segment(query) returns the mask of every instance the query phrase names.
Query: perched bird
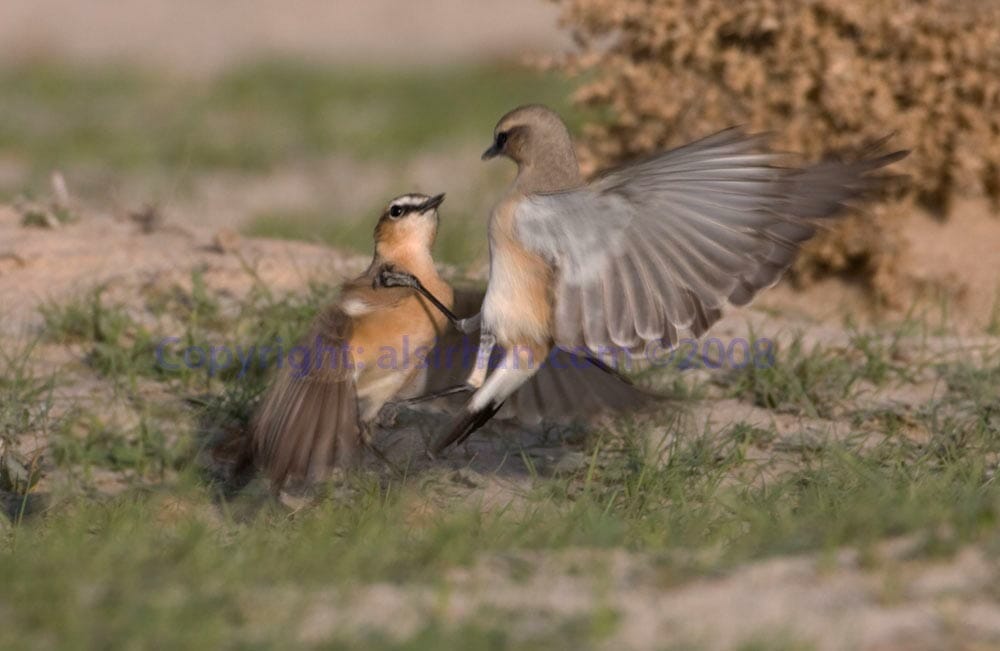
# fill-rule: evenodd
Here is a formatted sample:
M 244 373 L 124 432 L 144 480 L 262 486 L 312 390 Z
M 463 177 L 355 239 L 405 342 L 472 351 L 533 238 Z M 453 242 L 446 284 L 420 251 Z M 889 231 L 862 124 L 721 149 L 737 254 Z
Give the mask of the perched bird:
M 557 113 L 543 106 L 531 105 L 514 109 L 499 120 L 483 160 L 503 156 L 517 163 L 517 178 L 492 211 L 489 223 L 490 273 L 481 315 L 454 322 L 459 327 L 481 324 L 480 359 L 488 359 L 495 345 L 503 349 L 504 363 L 489 375 L 481 363 L 467 381 L 476 390 L 453 428 L 434 443 L 432 453 L 465 439 L 492 416 L 508 397 L 539 369 L 528 361 L 546 358 L 553 346 L 603 356 L 610 352 L 636 357 L 652 346 L 669 347 L 677 343 L 679 329 L 699 337 L 718 319 L 725 304 L 744 306 L 761 290 L 775 284 L 794 259 L 801 245 L 816 233 L 821 222 L 844 213 L 845 203 L 864 197 L 885 178 L 870 173 L 904 157 L 908 152 L 879 153 L 883 140 L 849 161 L 829 160 L 799 167 L 768 147 L 766 137 L 733 128 L 603 174 L 589 184 L 583 181 L 569 132 Z M 409 285 L 427 294 L 413 278 L 387 270 L 379 278 L 387 286 Z
M 437 271 L 431 253 L 439 223 L 438 210 L 445 195 L 408 194 L 393 199 L 380 216 L 374 233 L 375 247 L 372 262 L 364 273 L 343 285 L 338 300 L 318 316 L 300 346 L 310 354 L 309 364 L 282 365 L 266 392 L 253 421 L 249 445 L 241 449 L 237 466 L 257 465 L 279 489 L 286 481 L 309 482 L 321 479 L 335 467 L 351 467 L 359 462 L 363 448 L 371 443 L 371 425 L 386 402 L 408 398 L 416 400 L 455 393 L 450 386 L 465 378 L 476 356 L 476 343 L 453 331 L 447 332 L 446 314 L 451 314 L 455 293 Z M 554 370 L 542 372 L 511 399 L 512 416 L 523 422 L 563 422 L 592 414 L 606 406 L 635 407 L 646 403 L 650 397 L 597 361 L 561 352 L 553 357 Z M 378 273 L 387 267 L 412 274 L 432 297 L 422 296 L 409 288 L 375 288 Z M 458 292 L 461 310 L 482 303 L 482 292 Z M 577 398 L 583 394 L 590 399 L 581 403 Z M 431 395 L 418 397 L 427 390 Z

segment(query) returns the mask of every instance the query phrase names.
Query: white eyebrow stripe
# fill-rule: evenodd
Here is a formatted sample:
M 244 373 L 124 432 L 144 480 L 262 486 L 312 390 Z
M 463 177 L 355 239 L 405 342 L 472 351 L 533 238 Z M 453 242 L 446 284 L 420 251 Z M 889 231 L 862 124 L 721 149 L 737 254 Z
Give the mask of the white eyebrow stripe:
M 399 207 L 416 207 L 426 202 L 430 198 L 422 195 L 405 195 L 395 199 L 390 203 L 390 207 L 398 206 Z

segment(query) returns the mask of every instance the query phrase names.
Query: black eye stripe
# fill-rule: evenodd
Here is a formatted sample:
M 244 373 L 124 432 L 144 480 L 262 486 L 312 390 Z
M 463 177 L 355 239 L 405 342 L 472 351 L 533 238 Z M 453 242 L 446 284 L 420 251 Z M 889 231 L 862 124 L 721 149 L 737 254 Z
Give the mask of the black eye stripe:
M 413 205 L 392 205 L 387 212 L 388 215 L 393 218 L 400 218 L 411 213 L 419 211 L 423 203 L 419 204 Z

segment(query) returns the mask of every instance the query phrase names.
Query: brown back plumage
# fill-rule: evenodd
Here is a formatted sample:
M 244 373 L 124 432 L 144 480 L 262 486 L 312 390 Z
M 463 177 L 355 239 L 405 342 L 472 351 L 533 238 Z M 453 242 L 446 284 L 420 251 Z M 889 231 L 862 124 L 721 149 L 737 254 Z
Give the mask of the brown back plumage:
M 308 335 L 295 347 L 302 359 L 283 360 L 254 417 L 249 442 L 253 461 L 278 488 L 288 481 L 312 482 L 323 478 L 335 467 L 351 468 L 359 462 L 369 419 L 414 375 L 410 369 L 378 368 L 375 362 L 379 350 L 386 346 L 400 346 L 405 338 L 411 338 L 413 346 L 430 345 L 445 320 L 409 288 L 373 288 L 374 280 L 385 263 L 416 274 L 426 285 L 439 293 L 446 305 L 451 303 L 451 290 L 437 275 L 430 252 L 438 225 L 436 208 L 444 197 L 409 194 L 395 198 L 382 214 L 375 231 L 375 252 L 368 270 L 342 286 L 339 300 L 316 317 Z
M 356 389 L 353 374 L 354 358 L 346 348 L 351 335 L 351 321 L 337 304 L 327 309 L 315 322 L 309 334 L 300 345 L 310 350 L 310 362 L 293 369 L 288 363 L 283 364 L 265 395 L 252 426 L 252 448 L 257 464 L 277 487 L 287 480 L 314 481 L 322 478 L 334 466 L 348 467 L 356 463 L 360 455 L 361 439 L 358 418 Z

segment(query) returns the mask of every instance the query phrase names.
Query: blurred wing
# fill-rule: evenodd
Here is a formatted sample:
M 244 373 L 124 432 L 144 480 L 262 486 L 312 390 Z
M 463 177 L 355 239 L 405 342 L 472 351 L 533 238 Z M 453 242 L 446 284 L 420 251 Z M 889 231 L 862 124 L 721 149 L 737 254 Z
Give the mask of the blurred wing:
M 513 418 L 524 424 L 564 424 L 585 420 L 608 412 L 631 413 L 658 402 L 661 398 L 636 386 L 626 377 L 594 358 L 554 348 L 539 371 L 534 375 L 509 398 L 497 416 L 501 418 Z
M 268 389 L 254 419 L 252 435 L 255 462 L 278 487 L 287 479 L 304 480 L 322 479 L 334 466 L 348 467 L 359 460 L 361 445 L 361 433 L 358 421 L 357 396 L 352 372 L 353 360 L 340 355 L 334 362 L 334 351 L 343 351 L 350 335 L 350 319 L 335 305 L 319 317 L 302 345 L 312 351 L 323 349 L 327 351 L 322 359 L 311 359 L 304 373 L 284 363 Z
M 557 270 L 555 294 L 555 344 L 570 350 L 581 345 L 600 356 L 613 347 L 636 353 L 651 341 L 673 346 L 681 328 L 699 336 L 720 317 L 724 304 L 745 305 L 762 289 L 774 284 L 795 258 L 801 244 L 817 233 L 816 220 L 838 216 L 849 201 L 865 196 L 884 178 L 868 174 L 905 156 L 906 152 L 878 155 L 879 141 L 854 162 L 825 161 L 802 169 L 779 167 L 781 155 L 769 150 L 762 136 L 749 136 L 736 129 L 731 129 L 612 172 L 579 190 L 529 196 L 518 207 L 514 222 L 522 245 L 549 260 Z
M 506 402 L 498 417 L 514 419 L 524 424 L 563 424 L 584 419 L 610 411 L 630 411 L 640 409 L 659 398 L 635 386 L 629 380 L 598 360 L 555 348 L 538 372 L 516 391 Z M 478 333 L 465 335 L 450 327 L 430 353 L 424 392 L 429 393 L 462 384 L 471 371 L 478 345 Z M 484 295 L 483 291 L 456 289 L 454 311 L 460 317 L 479 313 Z M 493 357 L 498 360 L 504 355 L 498 348 Z

